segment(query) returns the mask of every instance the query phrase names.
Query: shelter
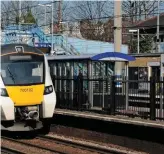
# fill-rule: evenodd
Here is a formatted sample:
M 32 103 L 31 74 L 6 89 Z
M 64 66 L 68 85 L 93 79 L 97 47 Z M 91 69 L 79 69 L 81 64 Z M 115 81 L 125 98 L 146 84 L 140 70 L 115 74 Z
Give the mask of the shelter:
M 125 70 L 125 76 L 128 76 L 128 65 L 129 61 L 134 61 L 135 58 L 126 54 L 115 52 L 106 52 L 104 53 L 97 54 L 75 55 L 62 55 L 58 56 L 52 55 L 54 56 L 47 55 L 48 62 L 50 67 L 51 77 L 52 75 L 54 85 L 57 95 L 57 99 L 59 104 L 63 104 L 62 103 L 70 105 L 71 104 L 78 104 L 80 101 L 80 105 L 89 104 L 90 108 L 97 106 L 104 108 L 106 106 L 107 108 L 108 103 L 106 104 L 108 98 L 108 94 L 110 91 L 110 84 L 109 80 L 111 76 L 115 75 L 115 62 L 123 62 L 124 72 Z M 88 99 L 83 99 L 85 94 Z M 78 95 L 81 93 L 81 96 Z

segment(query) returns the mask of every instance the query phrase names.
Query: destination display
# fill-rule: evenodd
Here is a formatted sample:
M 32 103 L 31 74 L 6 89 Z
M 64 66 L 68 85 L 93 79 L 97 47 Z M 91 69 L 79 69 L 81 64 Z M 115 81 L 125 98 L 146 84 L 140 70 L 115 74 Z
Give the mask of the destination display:
M 31 60 L 32 59 L 31 55 L 24 55 L 20 56 L 16 55 L 12 55 L 11 57 L 10 55 L 10 60 Z

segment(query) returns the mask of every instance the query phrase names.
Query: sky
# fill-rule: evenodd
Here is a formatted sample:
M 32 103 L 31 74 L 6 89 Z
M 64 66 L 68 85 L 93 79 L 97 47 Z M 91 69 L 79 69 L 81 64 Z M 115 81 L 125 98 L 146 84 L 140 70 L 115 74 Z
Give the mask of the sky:
M 74 12 L 74 7 L 73 9 L 75 2 L 76 1 L 77 3 L 77 0 L 72 1 L 63 0 L 63 5 L 67 3 L 68 7 L 67 6 L 69 13 L 68 12 L 64 12 L 63 15 L 63 20 L 70 20 L 72 16 L 73 15 L 77 12 Z M 32 9 L 34 10 L 32 11 L 38 14 L 39 14 L 38 20 L 40 24 L 43 24 L 45 21 L 45 14 L 44 7 L 38 6 L 36 10 L 36 8 Z M 113 15 L 114 7 L 112 3 L 110 3 L 111 6 L 110 7 L 108 6 L 104 7 L 104 10 L 107 11 L 107 15 L 104 14 L 103 16 L 110 16 L 110 15 L 112 16 Z M 47 21 L 49 21 L 50 23 L 51 19 L 51 7 L 47 7 L 46 9 Z M 34 0 L 36 1 L 33 0 L 33 2 L 37 2 L 39 5 L 39 3 L 41 4 L 45 4 L 51 2 L 49 3 L 53 2 L 48 0 L 46 1 L 38 1 Z M 164 2 L 163 5 L 160 5 L 160 12 L 164 12 Z M 56 13 L 54 10 L 54 16 L 56 16 L 56 17 L 53 18 L 56 18 L 57 17 L 57 11 Z M 5 3 L 10 3 L 10 1 L 6 1 Z M 109 0 L 109 2 L 113 2 L 110 0 Z M 79 3 L 81 2 L 83 1 L 79 1 Z

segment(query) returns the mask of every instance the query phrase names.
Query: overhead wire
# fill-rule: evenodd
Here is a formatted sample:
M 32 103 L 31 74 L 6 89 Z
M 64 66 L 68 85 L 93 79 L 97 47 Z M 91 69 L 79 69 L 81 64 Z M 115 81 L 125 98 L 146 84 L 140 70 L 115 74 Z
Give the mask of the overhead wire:
M 55 1 L 42 4 L 44 5 L 49 5 L 50 4 L 59 2 L 61 0 L 57 0 L 59 1 Z M 85 4 L 80 5 L 74 6 L 69 7 L 69 9 L 75 8 L 83 6 L 85 6 Z M 14 10 L 2 12 L 0 13 L 7 13 L 15 11 L 19 11 L 20 9 L 15 9 Z M 31 9 L 32 8 L 39 7 L 38 3 L 37 5 L 30 6 Z M 27 7 L 25 7 L 21 8 L 21 11 L 22 10 L 30 8 L 29 7 L 28 5 Z M 90 4 L 94 4 L 96 2 L 94 1 Z
M 31 10 L 32 8 L 39 7 L 38 3 L 37 5 L 33 5 L 33 6 L 27 6 L 27 7 L 24 7 L 20 9 L 13 9 L 13 10 L 5 11 L 5 12 L 1 12 L 1 14 L 7 14 L 7 13 L 14 12 L 14 11 L 25 10 L 25 9 L 29 9 L 29 7 L 30 7 Z M 59 1 L 53 1 L 53 2 L 46 3 L 44 5 L 49 5 L 49 4 L 55 3 Z M 2 6 L 1 7 L 2 7 Z M 2 8 L 1 8 L 2 9 Z
M 71 20 L 72 19 L 66 20 L 62 20 L 62 22 L 79 22 L 83 20 L 90 21 L 99 20 L 108 19 L 106 20 L 111 19 L 122 17 L 123 18 L 128 18 L 145 15 L 145 13 L 142 14 L 135 14 L 131 15 L 123 14 L 119 16 L 104 16 L 96 18 L 96 17 L 91 19 L 89 18 L 81 18 L 81 19 L 79 18 Z M 139 25 L 136 27 L 141 28 L 156 28 L 157 25 L 141 26 L 143 25 L 139 26 Z M 120 27 L 116 27 L 119 28 L 131 28 L 136 26 L 122 26 Z M 83 28 L 83 30 L 95 30 L 98 28 Z M 50 23 L 49 24 L 45 24 L 39 25 L 37 26 L 41 28 L 49 25 Z M 154 15 L 158 15 L 158 13 L 150 13 L 149 16 Z M 55 3 L 60 1 L 56 1 L 47 3 L 45 4 L 50 4 Z M 16 11 L 20 10 L 19 9 L 17 9 L 15 10 L 9 11 L 7 12 L 6 13 Z M 33 5 L 35 6 L 31 6 L 30 8 L 36 7 L 38 7 L 38 5 Z M 29 5 L 28 7 L 21 8 L 21 10 L 24 9 L 25 9 L 29 8 Z M 11 19 L 7 19 L 4 21 L 9 21 L 7 20 L 11 21 Z M 65 32 L 67 31 L 71 31 L 69 30 L 64 30 Z M 48 12 L 46 13 L 50 13 L 52 12 Z M 164 26 L 164 25 L 160 25 L 160 26 Z M 38 15 L 42 14 L 40 13 L 41 14 L 36 14 Z M 56 18 L 55 18 L 56 20 L 58 19 Z M 164 9 L 160 9 L 163 10 L 164 10 Z M 4 13 L 6 12 L 2 12 L 3 13 Z M 75 31 L 77 30 L 72 30 Z M 73 6 L 72 8 L 74 8 Z M 14 19 L 13 20 L 14 22 Z
M 136 24 L 134 23 L 134 25 L 131 25 L 131 26 L 125 26 L 124 24 L 123 26 L 120 27 L 116 27 L 116 28 L 120 29 L 120 28 L 133 28 L 134 27 L 134 28 L 136 27 L 140 29 L 140 28 L 156 28 L 157 27 L 157 24 L 153 24 L 153 25 L 139 25 L 143 23 L 136 23 Z M 99 26 L 96 27 L 95 25 L 95 28 L 86 28 L 88 26 L 89 27 L 89 26 L 94 26 L 94 25 L 89 25 L 89 24 L 88 25 L 85 25 L 85 28 L 84 27 L 82 27 L 82 24 L 81 27 L 83 30 L 98 30 L 98 28 L 97 27 L 99 27 L 99 30 L 101 30 L 101 28 L 100 28 L 102 25 L 105 26 L 105 24 L 106 24 L 107 27 L 108 23 L 104 23 L 104 24 L 100 25 L 100 27 Z M 42 24 L 42 25 L 35 24 L 35 25 L 38 25 L 40 27 L 50 26 L 51 23 L 48 23 L 48 24 Z M 114 26 L 111 26 L 111 29 L 115 29 L 115 27 Z M 161 24 L 159 26 L 164 27 L 164 24 Z M 16 22 L 14 22 L 12 24 L 16 24 Z M 14 21 L 13 19 L 12 21 Z M 24 24 L 22 23 L 22 25 Z M 54 18 L 57 19 L 57 18 Z M 56 23 L 57 24 L 57 22 Z M 114 21 L 113 21 L 114 22 Z M 142 22 L 142 21 L 141 22 Z M 110 23 L 111 24 L 111 23 Z M 102 29 L 103 29 L 103 28 Z
M 124 14 L 117 16 L 112 16 L 114 18 L 125 17 L 133 17 L 145 15 L 145 13 L 141 14 L 134 14 L 130 15 Z M 90 18 L 86 18 L 82 19 L 84 18 L 79 19 L 75 19 L 75 20 L 79 20 L 77 21 L 82 20 L 92 20 L 101 19 L 105 19 L 111 17 L 111 16 L 105 16 L 101 17 L 95 17 L 91 19 Z M 5 12 L 1 12 L 1 14 L 8 13 L 15 11 L 19 11 L 20 9 L 17 9 L 13 10 L 9 11 L 9 10 Z M 77 6 L 73 6 L 69 7 L 69 9 L 73 8 L 82 7 L 80 6 L 85 6 L 85 4 Z M 59 2 L 60 1 L 52 1 L 54 2 L 50 2 L 43 4 L 46 5 Z M 32 8 L 39 7 L 38 3 L 37 5 L 30 6 L 30 8 Z M 29 6 L 22 8 L 21 9 L 21 10 L 28 9 L 29 9 Z M 151 13 L 147 15 L 156 15 L 154 14 L 158 15 L 157 11 L 156 13 Z M 64 20 L 65 22 L 68 21 L 73 21 L 71 20 Z M 159 9 L 162 11 L 164 11 L 164 9 Z M 52 12 L 48 12 L 46 13 L 50 13 Z M 94 1 L 93 3 L 95 3 Z
M 131 18 L 129 17 L 142 16 L 146 14 L 142 14 L 130 15 L 122 14 L 124 15 L 114 16 L 108 16 L 95 18 L 89 19 L 91 18 L 87 18 L 79 19 L 81 18 L 77 19 L 79 18 L 75 19 L 71 20 L 72 19 L 66 20 L 62 20 L 62 22 L 76 22 L 87 21 L 91 21 L 104 19 L 108 19 L 121 18 L 119 17 L 124 18 L 129 18 L 127 17 Z M 158 15 L 158 14 L 162 15 L 164 13 L 152 13 L 147 16 L 155 17 L 157 16 L 150 16 L 153 15 Z M 6 21 L 10 21 L 10 19 L 3 19 Z M 148 17 L 147 19 L 149 19 Z

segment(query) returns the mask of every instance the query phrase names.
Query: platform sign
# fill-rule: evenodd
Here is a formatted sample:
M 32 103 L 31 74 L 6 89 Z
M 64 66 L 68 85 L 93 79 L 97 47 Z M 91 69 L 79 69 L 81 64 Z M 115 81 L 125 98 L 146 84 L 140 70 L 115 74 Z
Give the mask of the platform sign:
M 42 47 L 48 48 L 46 47 L 51 47 L 51 43 L 35 43 L 35 47 L 41 47 L 44 48 Z
M 149 62 L 148 61 L 147 66 L 151 66 L 149 67 L 154 66 L 160 66 L 160 62 Z
M 164 63 L 164 54 L 161 54 L 161 63 Z

